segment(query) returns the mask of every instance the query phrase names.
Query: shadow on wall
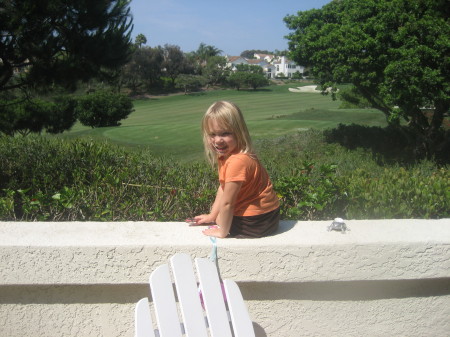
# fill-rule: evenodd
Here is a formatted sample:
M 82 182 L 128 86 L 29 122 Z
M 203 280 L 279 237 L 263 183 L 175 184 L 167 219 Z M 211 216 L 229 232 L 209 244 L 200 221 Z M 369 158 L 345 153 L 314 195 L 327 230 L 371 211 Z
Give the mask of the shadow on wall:
M 393 299 L 399 299 L 425 297 L 433 297 L 446 296 L 450 295 L 450 278 L 435 278 L 437 279 L 388 280 L 335 281 L 309 282 L 243 282 L 239 284 L 243 297 L 248 301 L 272 301 L 283 300 L 306 301 L 367 301 Z M 266 289 L 271 289 L 270 293 Z
M 297 222 L 298 221 L 292 220 L 282 220 L 284 221 L 280 221 L 279 229 L 272 235 L 276 235 L 284 233 L 290 230 L 294 227 Z
M 254 322 L 253 323 L 253 328 L 255 333 L 255 337 L 267 337 L 267 335 L 262 327 L 258 324 Z

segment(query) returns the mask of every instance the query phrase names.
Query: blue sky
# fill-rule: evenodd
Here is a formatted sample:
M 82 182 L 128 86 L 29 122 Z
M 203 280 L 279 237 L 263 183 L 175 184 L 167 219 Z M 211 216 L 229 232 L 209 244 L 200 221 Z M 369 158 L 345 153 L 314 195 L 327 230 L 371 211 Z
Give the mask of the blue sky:
M 203 0 L 132 0 L 130 7 L 133 17 L 134 29 L 132 35 L 133 41 L 137 34 L 144 34 L 147 39 L 147 46 L 153 46 L 169 44 L 177 45 L 185 52 L 195 51 L 202 42 L 222 50 L 223 54 L 238 55 L 244 50 L 257 49 L 273 51 L 287 49 L 287 40 L 283 37 L 290 33 L 282 19 L 287 15 L 297 14 L 297 12 L 320 7 L 332 0 L 277 0 L 273 1 L 255 0 L 229 0 L 225 1 Z

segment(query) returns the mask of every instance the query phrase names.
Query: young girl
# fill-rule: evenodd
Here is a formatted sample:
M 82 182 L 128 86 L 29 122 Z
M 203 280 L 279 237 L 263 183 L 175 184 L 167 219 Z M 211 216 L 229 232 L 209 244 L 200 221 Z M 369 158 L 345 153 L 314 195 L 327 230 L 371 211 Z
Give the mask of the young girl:
M 209 214 L 199 215 L 190 220 L 196 225 L 215 223 L 217 225 L 204 230 L 205 235 L 223 238 L 228 236 L 237 237 L 263 237 L 271 234 L 278 228 L 279 220 L 279 201 L 273 189 L 268 173 L 258 160 L 253 149 L 249 133 L 241 111 L 235 104 L 225 101 L 218 101 L 211 105 L 206 112 L 202 121 L 203 140 L 206 154 L 211 164 L 219 168 L 219 185 L 215 199 Z

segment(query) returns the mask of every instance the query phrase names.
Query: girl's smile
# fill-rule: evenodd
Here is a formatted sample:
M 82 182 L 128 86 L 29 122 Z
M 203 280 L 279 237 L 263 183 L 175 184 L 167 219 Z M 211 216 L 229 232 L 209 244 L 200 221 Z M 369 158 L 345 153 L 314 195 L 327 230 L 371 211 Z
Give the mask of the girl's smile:
M 211 120 L 209 123 L 209 131 L 210 143 L 217 153 L 221 156 L 227 157 L 236 152 L 237 148 L 237 142 L 235 137 L 233 133 L 224 129 L 219 125 L 217 121 Z

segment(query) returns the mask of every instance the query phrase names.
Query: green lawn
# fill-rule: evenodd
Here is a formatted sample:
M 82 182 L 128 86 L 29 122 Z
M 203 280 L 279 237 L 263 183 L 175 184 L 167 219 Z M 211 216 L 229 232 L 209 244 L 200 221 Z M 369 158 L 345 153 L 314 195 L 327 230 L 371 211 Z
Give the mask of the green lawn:
M 289 92 L 288 87 L 298 87 L 298 84 L 285 85 L 273 86 L 255 91 L 218 90 L 186 95 L 163 96 L 162 97 L 134 101 L 135 111 L 118 127 L 113 127 L 92 129 L 78 124 L 74 126 L 70 132 L 65 132 L 62 137 L 89 137 L 95 139 L 106 139 L 112 142 L 127 146 L 144 146 L 149 148 L 157 154 L 167 154 L 180 159 L 193 160 L 200 158 L 203 151 L 200 132 L 200 122 L 203 114 L 211 103 L 217 100 L 230 100 L 237 104 L 243 112 L 249 127 L 253 139 L 274 137 L 310 128 L 322 129 L 334 127 L 340 123 L 348 124 L 353 123 L 368 125 L 386 125 L 383 114 L 379 111 L 368 109 L 339 109 L 340 102 L 332 100 L 330 96 L 326 96 L 316 93 L 295 93 Z

